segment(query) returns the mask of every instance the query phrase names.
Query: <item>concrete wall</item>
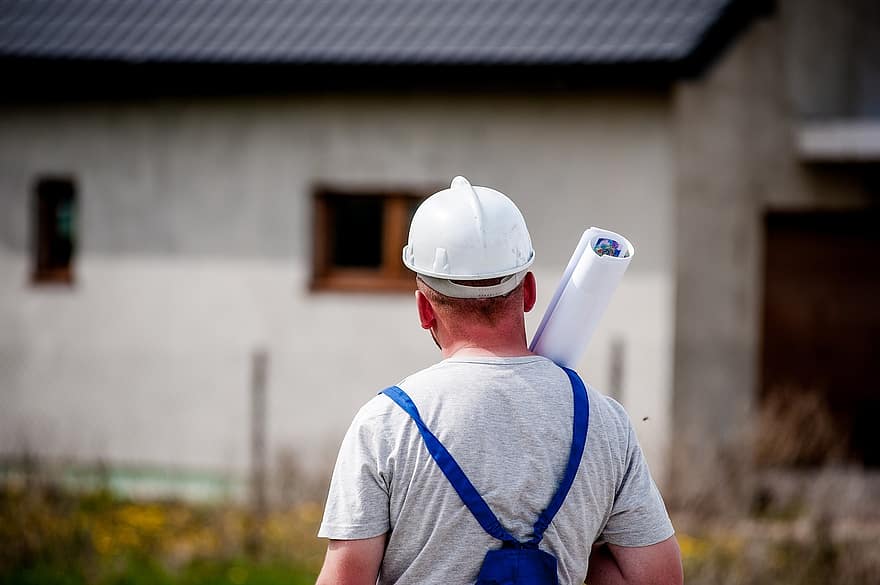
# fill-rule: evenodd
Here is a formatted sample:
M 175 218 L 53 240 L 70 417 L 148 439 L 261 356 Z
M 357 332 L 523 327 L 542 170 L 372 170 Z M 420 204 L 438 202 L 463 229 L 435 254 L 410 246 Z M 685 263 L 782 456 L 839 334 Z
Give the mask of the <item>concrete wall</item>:
M 874 0 L 786 0 L 778 3 L 778 17 L 781 48 L 786 65 L 783 73 L 793 113 L 805 118 L 878 117 L 880 113 L 880 5 Z
M 796 131 L 803 120 L 824 109 L 842 108 L 844 89 L 836 87 L 838 70 L 815 67 L 816 52 L 848 53 L 846 32 L 822 29 L 816 10 L 847 12 L 846 3 L 782 2 L 774 15 L 755 22 L 704 78 L 680 84 L 674 95 L 677 175 L 676 234 L 677 267 L 674 426 L 672 456 L 674 495 L 681 502 L 725 503 L 725 495 L 742 505 L 741 494 L 724 492 L 742 487 L 738 471 L 753 460 L 750 442 L 755 410 L 761 342 L 762 278 L 764 251 L 763 216 L 769 210 L 846 208 L 877 204 L 877 166 L 811 166 L 799 161 L 795 149 Z M 828 95 L 828 86 L 841 93 L 836 97 Z
M 598 387 L 609 386 L 609 345 L 621 343 L 624 369 L 615 391 L 629 408 L 655 470 L 661 478 L 670 416 L 674 255 L 672 139 L 667 95 L 597 94 L 564 96 L 326 95 L 224 100 L 173 100 L 138 103 L 5 107 L 0 112 L 0 432 L 0 453 L 30 451 L 53 456 L 241 471 L 248 465 L 250 354 L 260 346 L 270 351 L 269 416 L 270 460 L 291 451 L 307 470 L 324 473 L 355 410 L 379 389 L 439 359 L 430 338 L 419 329 L 409 295 L 315 294 L 308 292 L 311 238 L 311 186 L 316 182 L 361 185 L 444 184 L 457 173 L 507 192 L 520 206 L 529 223 L 536 249 L 540 299 L 527 324 L 532 334 L 581 230 L 592 224 L 621 231 L 636 243 L 639 252 L 580 369 Z M 74 176 L 78 186 L 78 251 L 73 288 L 30 284 L 31 193 L 36 176 L 59 173 Z

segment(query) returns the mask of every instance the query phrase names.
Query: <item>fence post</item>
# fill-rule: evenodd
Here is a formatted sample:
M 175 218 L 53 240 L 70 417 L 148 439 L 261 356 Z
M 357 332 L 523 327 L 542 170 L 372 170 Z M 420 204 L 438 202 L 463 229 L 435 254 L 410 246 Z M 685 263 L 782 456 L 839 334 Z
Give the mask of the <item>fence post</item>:
M 252 353 L 251 374 L 251 399 L 250 468 L 251 529 L 248 538 L 248 547 L 251 553 L 257 556 L 261 554 L 263 546 L 263 530 L 267 514 L 267 494 L 266 443 L 267 413 L 266 402 L 269 357 L 266 348 L 258 348 Z

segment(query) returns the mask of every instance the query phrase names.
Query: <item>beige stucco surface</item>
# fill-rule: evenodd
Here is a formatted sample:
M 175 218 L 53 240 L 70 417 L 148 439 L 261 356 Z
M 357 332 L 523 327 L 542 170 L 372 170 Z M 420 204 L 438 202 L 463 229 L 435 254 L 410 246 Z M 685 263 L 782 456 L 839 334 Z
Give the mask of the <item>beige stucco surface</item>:
M 311 188 L 318 181 L 342 185 L 442 185 L 458 173 L 506 192 L 520 205 L 533 235 L 540 292 L 538 307 L 527 322 L 531 334 L 581 231 L 592 224 L 625 233 L 639 250 L 579 370 L 602 390 L 610 384 L 611 340 L 622 343 L 623 375 L 615 392 L 629 409 L 656 474 L 663 478 L 671 402 L 674 286 L 673 165 L 670 103 L 664 94 L 585 93 L 573 95 L 316 95 L 257 99 L 177 100 L 136 103 L 2 107 L 0 122 L 0 453 L 26 450 L 58 457 L 243 471 L 248 465 L 250 353 L 264 347 L 270 354 L 268 430 L 271 460 L 283 451 L 292 451 L 306 468 L 323 474 L 354 411 L 378 390 L 439 358 L 428 336 L 418 328 L 409 295 L 309 293 L 311 238 Z M 29 282 L 32 181 L 47 173 L 72 175 L 78 186 L 78 252 L 74 287 L 36 287 Z

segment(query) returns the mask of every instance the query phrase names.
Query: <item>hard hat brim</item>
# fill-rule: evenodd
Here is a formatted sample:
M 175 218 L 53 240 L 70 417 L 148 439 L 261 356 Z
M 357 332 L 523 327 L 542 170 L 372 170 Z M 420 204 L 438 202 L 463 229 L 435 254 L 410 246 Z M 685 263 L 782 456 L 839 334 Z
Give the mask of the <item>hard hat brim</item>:
M 470 274 L 455 274 L 435 272 L 421 268 L 417 268 L 412 261 L 412 255 L 410 252 L 410 245 L 406 245 L 403 249 L 402 254 L 402 260 L 404 265 L 410 270 L 421 276 L 426 276 L 440 279 L 455 280 L 480 280 L 503 277 L 518 273 L 527 269 L 533 264 L 535 257 L 535 253 L 533 249 L 529 258 L 523 265 L 490 273 Z
M 419 278 L 429 287 L 440 294 L 449 297 L 463 299 L 491 298 L 505 295 L 512 291 L 523 282 L 528 270 L 505 276 L 499 284 L 484 286 L 471 286 L 463 284 L 444 278 L 436 278 L 419 274 Z

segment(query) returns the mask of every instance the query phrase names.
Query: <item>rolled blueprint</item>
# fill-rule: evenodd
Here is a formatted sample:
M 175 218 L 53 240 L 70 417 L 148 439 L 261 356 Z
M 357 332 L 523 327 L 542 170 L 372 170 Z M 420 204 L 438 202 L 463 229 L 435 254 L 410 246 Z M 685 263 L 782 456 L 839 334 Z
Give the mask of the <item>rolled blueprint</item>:
M 633 245 L 620 234 L 594 227 L 585 231 L 572 256 L 531 343 L 530 350 L 563 366 L 575 367 L 584 353 L 592 335 L 635 252 Z

